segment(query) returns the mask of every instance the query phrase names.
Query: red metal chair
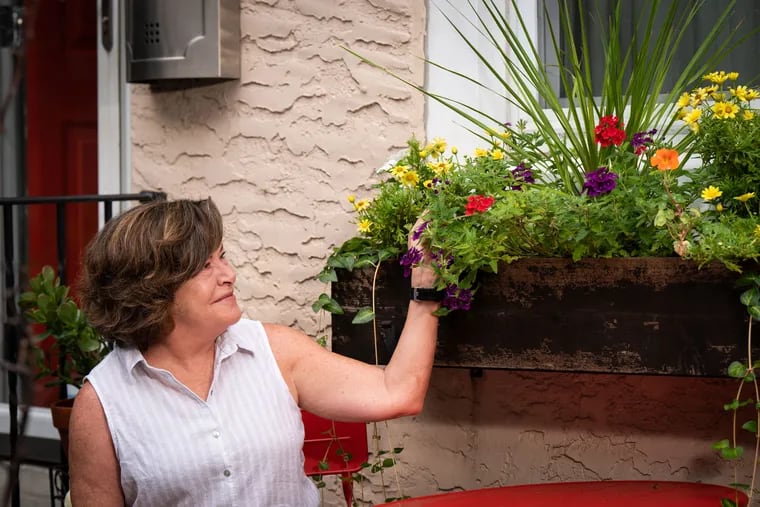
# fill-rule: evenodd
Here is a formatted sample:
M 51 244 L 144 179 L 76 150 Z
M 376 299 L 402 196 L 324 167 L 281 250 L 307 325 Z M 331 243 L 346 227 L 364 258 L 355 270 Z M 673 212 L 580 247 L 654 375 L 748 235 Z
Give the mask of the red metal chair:
M 368 446 L 366 434 L 366 424 L 359 422 L 349 423 L 332 421 L 302 410 L 302 415 L 305 431 L 305 439 L 303 449 L 305 459 L 304 466 L 305 472 L 308 476 L 340 474 L 343 491 L 347 507 L 351 507 L 353 500 L 353 483 L 352 474 L 359 471 L 368 459 Z

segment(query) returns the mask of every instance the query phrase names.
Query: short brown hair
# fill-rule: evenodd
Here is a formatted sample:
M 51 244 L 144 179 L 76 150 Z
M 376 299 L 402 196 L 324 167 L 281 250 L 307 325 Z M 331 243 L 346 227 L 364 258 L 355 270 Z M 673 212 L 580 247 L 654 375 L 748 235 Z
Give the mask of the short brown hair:
M 222 218 L 211 198 L 199 201 L 185 200 L 155 201 L 139 205 L 110 220 L 88 245 L 85 255 L 79 289 L 79 295 L 83 310 L 91 324 L 106 338 L 124 346 L 134 346 L 143 350 L 170 332 L 173 327 L 170 311 L 177 289 L 201 270 L 211 254 L 221 245 L 223 232 Z

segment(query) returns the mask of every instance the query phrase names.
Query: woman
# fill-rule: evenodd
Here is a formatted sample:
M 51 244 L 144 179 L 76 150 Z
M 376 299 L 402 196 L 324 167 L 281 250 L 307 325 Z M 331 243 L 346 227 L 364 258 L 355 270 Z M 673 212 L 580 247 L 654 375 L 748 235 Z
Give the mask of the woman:
M 383 370 L 327 351 L 303 333 L 282 326 L 243 319 L 234 294 L 235 272 L 226 258 L 222 240 L 222 219 L 211 199 L 201 201 L 154 202 L 138 206 L 110 221 L 89 245 L 84 262 L 80 292 L 83 308 L 91 323 L 115 344 L 114 350 L 90 373 L 74 404 L 70 432 L 70 468 L 72 500 L 75 507 L 142 506 L 317 506 L 318 494 L 313 482 L 304 475 L 302 458 L 303 430 L 299 407 L 331 419 L 353 421 L 383 420 L 420 412 L 431 372 L 437 330 L 436 301 L 410 301 L 405 325 L 392 359 Z M 412 287 L 433 288 L 436 279 L 430 267 L 418 266 L 412 270 Z

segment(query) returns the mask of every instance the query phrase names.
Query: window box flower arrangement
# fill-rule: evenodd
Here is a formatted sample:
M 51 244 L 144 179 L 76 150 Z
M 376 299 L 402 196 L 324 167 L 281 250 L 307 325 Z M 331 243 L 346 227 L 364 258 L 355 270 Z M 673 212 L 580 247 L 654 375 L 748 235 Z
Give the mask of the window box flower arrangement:
M 472 123 L 483 145 L 467 155 L 437 137 L 426 143 L 412 138 L 407 151 L 378 170 L 380 180 L 372 196 L 349 196 L 358 233 L 334 250 L 319 278 L 327 282 L 346 281 L 346 272 L 365 267 L 360 285 L 375 289 L 382 265 L 405 270 L 420 260 L 420 251 L 406 249 L 406 235 L 420 215 L 426 222 L 414 231 L 429 246 L 445 298 L 440 314 L 460 314 L 478 304 L 479 293 L 494 294 L 483 284 L 521 258 L 556 258 L 564 262 L 561 269 L 593 259 L 669 258 L 680 271 L 684 263 L 708 270 L 721 267 L 742 277 L 744 287 L 738 307 L 749 320 L 747 359 L 730 365 L 728 373 L 743 383 L 754 380 L 751 340 L 753 319 L 760 319 L 760 276 L 754 273 L 760 253 L 760 114 L 756 104 L 760 92 L 739 82 L 737 73 L 713 70 L 736 41 L 717 42 L 733 4 L 715 14 L 715 26 L 669 85 L 665 86 L 677 47 L 701 5 L 672 3 L 663 15 L 661 3 L 653 0 L 639 15 L 636 26 L 650 28 L 654 19 L 663 20 L 659 32 L 636 29 L 629 47 L 621 43 L 621 3 L 615 1 L 601 40 L 592 42 L 590 36 L 572 37 L 570 13 L 565 3 L 560 3 L 559 27 L 548 26 L 557 61 L 564 62 L 559 77 L 567 97 L 561 98 L 550 81 L 517 8 L 517 29 L 491 0 L 479 1 L 478 27 L 504 59 L 494 64 L 471 43 L 472 55 L 493 71 L 502 88 L 496 91 L 521 112 L 521 118 L 512 125 L 454 100 L 428 93 Z M 374 322 L 373 333 L 393 342 L 376 315 L 383 305 L 372 300 L 370 306 L 354 310 L 354 323 Z M 604 69 L 599 91 L 589 76 L 591 43 L 603 47 Z M 341 302 L 324 294 L 313 308 L 342 313 Z M 734 458 L 742 454 L 735 439 L 716 444 L 725 457 Z M 354 304 L 357 299 L 352 292 L 334 285 L 333 290 Z M 738 397 L 725 407 L 734 413 L 747 404 Z M 756 434 L 758 424 L 756 415 L 744 428 Z M 368 65 L 378 65 L 352 52 Z M 504 286 L 494 290 L 506 298 Z M 452 30 L 464 37 L 453 20 Z M 407 82 L 425 94 L 423 87 Z

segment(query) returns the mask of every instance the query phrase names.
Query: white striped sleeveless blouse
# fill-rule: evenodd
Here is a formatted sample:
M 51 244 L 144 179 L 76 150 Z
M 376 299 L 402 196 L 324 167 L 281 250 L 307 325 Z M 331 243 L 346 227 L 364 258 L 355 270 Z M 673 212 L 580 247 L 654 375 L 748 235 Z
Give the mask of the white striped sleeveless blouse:
M 299 408 L 292 397 L 276 363 L 263 327 L 259 322 L 242 319 L 218 338 L 212 386 L 207 401 L 202 400 L 166 371 L 148 366 L 139 350 L 116 347 L 87 377 L 98 395 L 104 410 L 121 470 L 121 482 L 126 505 L 151 507 L 172 506 L 311 507 L 319 504 L 319 495 L 313 482 L 304 475 L 302 450 L 304 430 Z

